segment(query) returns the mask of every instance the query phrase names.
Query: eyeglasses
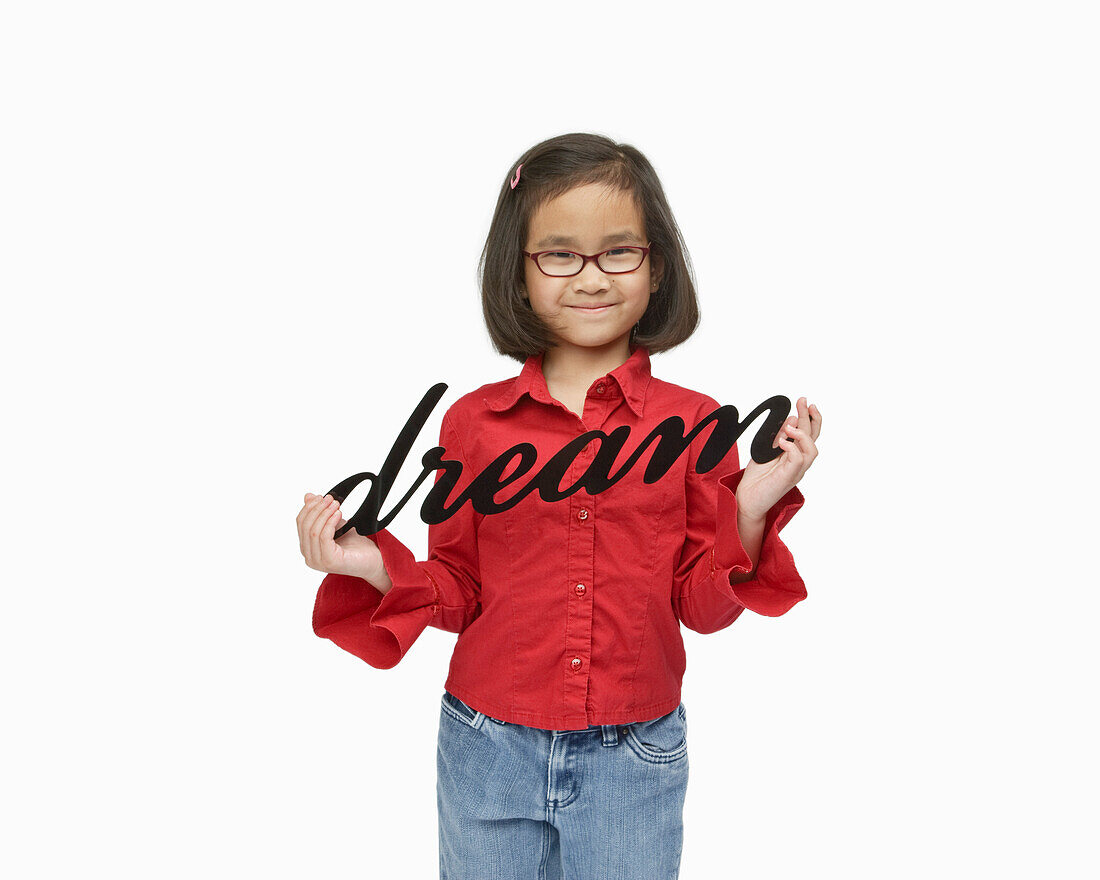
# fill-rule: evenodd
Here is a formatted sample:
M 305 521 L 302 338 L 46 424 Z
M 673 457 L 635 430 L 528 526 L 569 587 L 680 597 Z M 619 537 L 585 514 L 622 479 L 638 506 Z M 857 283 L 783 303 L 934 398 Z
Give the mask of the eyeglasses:
M 623 274 L 635 271 L 639 268 L 650 250 L 651 246 L 641 247 L 630 246 L 613 248 L 593 255 L 580 254 L 572 251 L 556 250 L 531 253 L 523 251 L 524 256 L 532 258 L 542 273 L 551 277 L 567 277 L 577 275 L 582 271 L 589 260 L 594 260 L 599 268 L 607 274 Z

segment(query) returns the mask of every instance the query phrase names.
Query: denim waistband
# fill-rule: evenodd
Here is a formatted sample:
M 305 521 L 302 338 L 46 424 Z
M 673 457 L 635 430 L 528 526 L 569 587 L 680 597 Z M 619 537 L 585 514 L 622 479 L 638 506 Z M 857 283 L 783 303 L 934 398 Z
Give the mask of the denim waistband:
M 582 728 L 566 730 L 548 730 L 536 728 L 550 734 L 555 738 L 573 734 L 578 734 L 599 732 L 602 740 L 602 744 L 606 746 L 613 746 L 618 744 L 621 725 L 613 724 L 602 724 L 600 725 L 591 725 L 586 728 Z M 513 723 L 507 722 L 482 713 L 486 718 L 503 726 L 517 726 Z
M 618 744 L 621 727 L 626 725 L 608 724 L 591 725 L 586 728 L 564 730 L 560 729 L 548 730 L 541 728 L 528 728 L 534 730 L 539 730 L 556 738 L 574 734 L 593 733 L 599 733 L 603 746 L 614 746 Z M 450 699 L 457 703 L 468 712 L 471 717 L 467 719 L 471 725 L 477 727 L 485 720 L 491 721 L 500 726 L 530 727 L 499 719 L 475 709 L 464 702 L 459 698 L 445 690 L 444 699 Z

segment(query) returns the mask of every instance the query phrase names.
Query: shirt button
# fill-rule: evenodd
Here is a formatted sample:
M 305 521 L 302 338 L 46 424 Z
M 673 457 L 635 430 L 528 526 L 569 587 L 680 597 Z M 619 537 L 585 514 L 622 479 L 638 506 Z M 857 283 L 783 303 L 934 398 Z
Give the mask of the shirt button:
M 578 596 L 583 596 L 586 591 L 586 586 L 582 583 L 578 583 L 575 587 L 575 591 Z
M 577 513 L 578 519 L 583 521 L 587 519 L 589 515 L 587 508 L 581 508 Z
M 574 658 L 571 662 L 571 666 L 574 671 L 579 670 L 582 664 L 581 658 Z
M 605 386 L 602 382 L 597 384 L 595 389 L 598 394 L 603 394 L 605 390 Z

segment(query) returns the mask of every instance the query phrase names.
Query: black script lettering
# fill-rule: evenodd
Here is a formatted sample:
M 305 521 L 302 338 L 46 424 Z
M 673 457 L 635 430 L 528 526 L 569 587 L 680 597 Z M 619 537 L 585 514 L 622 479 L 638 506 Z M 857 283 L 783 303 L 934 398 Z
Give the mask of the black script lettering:
M 449 507 L 445 506 L 446 499 L 459 480 L 463 469 L 461 463 L 453 460 L 442 459 L 442 455 L 446 452 L 444 447 L 436 446 L 424 454 L 422 461 L 426 473 L 436 470 L 441 470 L 445 472 L 439 477 L 422 505 L 421 516 L 424 521 L 430 524 L 444 521 L 459 510 L 466 500 L 465 494 L 460 497 Z
M 423 471 L 392 511 L 381 520 L 377 516 L 415 439 L 448 385 L 439 382 L 425 394 L 396 440 L 379 475 L 366 472 L 345 479 L 329 492 L 340 504 L 363 480 L 371 479 L 371 490 L 356 514 L 335 533 L 337 538 L 352 528 L 369 537 L 387 526 L 432 471 L 442 471 L 421 507 L 421 519 L 428 524 L 443 522 L 469 501 L 479 514 L 490 515 L 511 509 L 536 488 L 544 502 L 559 501 L 582 489 L 595 496 L 625 476 L 655 439 L 659 438 L 648 462 L 642 480 L 651 485 L 665 475 L 703 429 L 713 421 L 714 425 L 696 461 L 696 472 L 705 473 L 717 466 L 744 432 L 763 412 L 768 414 L 751 442 L 751 458 L 763 464 L 783 454 L 773 443 L 792 406 L 788 398 L 776 394 L 759 405 L 742 421 L 732 405 L 719 406 L 685 434 L 685 421 L 677 415 L 666 418 L 650 432 L 613 476 L 610 471 L 629 437 L 630 427 L 620 425 L 610 435 L 596 429 L 580 435 L 563 446 L 522 489 L 506 500 L 496 501 L 496 493 L 528 473 L 537 461 L 537 450 L 531 443 L 520 443 L 503 452 L 472 481 L 466 490 L 447 507 L 446 500 L 461 478 L 462 463 L 444 458 L 445 447 L 432 447 L 422 458 Z M 582 449 L 598 439 L 600 447 L 586 471 L 572 486 L 562 490 L 560 483 Z M 501 478 L 517 455 L 520 460 L 515 472 Z
M 666 474 L 698 434 L 713 421 L 715 425 L 696 461 L 696 472 L 705 473 L 717 466 L 752 422 L 765 410 L 769 414 L 753 443 L 754 460 L 766 463 L 782 453 L 781 449 L 769 447 L 790 410 L 790 400 L 777 395 L 758 406 L 742 423 L 735 407 L 728 405 L 720 407 L 700 421 L 691 431 L 685 434 L 685 422 L 680 416 L 670 416 L 657 425 L 612 477 L 610 469 L 629 436 L 629 427 L 619 426 L 610 435 L 598 430 L 589 431 L 570 441 L 550 459 L 527 486 L 507 501 L 495 504 L 491 510 L 479 506 L 481 499 L 474 497 L 474 507 L 483 513 L 498 512 L 509 509 L 536 488 L 544 501 L 553 502 L 566 498 L 583 488 L 590 494 L 596 495 L 613 485 L 630 471 L 655 438 L 660 438 L 647 464 L 643 479 L 646 484 L 654 483 Z M 600 450 L 579 480 L 567 489 L 560 489 L 560 482 L 581 451 L 594 440 L 600 440 Z M 761 448 L 761 437 L 767 445 Z M 765 436 L 770 429 L 771 440 Z
M 515 505 L 514 499 L 501 503 L 496 502 L 493 496 L 501 489 L 523 476 L 533 467 L 537 460 L 537 449 L 530 443 L 522 443 L 514 446 L 499 456 L 478 475 L 467 490 L 467 494 L 474 502 L 475 509 L 481 514 L 490 514 L 502 512 Z M 500 481 L 500 475 L 505 471 L 507 466 L 518 454 L 521 460 L 518 468 L 504 480 Z
M 615 483 L 619 477 L 611 479 L 609 475 L 614 463 L 629 437 L 630 429 L 626 426 L 620 426 L 612 431 L 610 435 L 604 435 L 604 440 L 589 467 L 579 481 L 582 488 L 590 494 L 595 495 L 604 491 Z
M 773 445 L 776 436 L 790 412 L 791 402 L 786 396 L 776 395 L 759 404 L 743 421 L 739 421 L 737 409 L 731 405 L 722 406 L 702 419 L 687 438 L 688 442 L 711 421 L 715 421 L 716 425 L 698 457 L 696 468 L 698 473 L 706 473 L 718 464 L 748 427 L 766 410 L 768 415 L 754 437 L 750 449 L 750 457 L 758 463 L 766 463 L 781 455 L 783 450 Z
M 361 535 L 368 536 L 374 534 L 387 526 L 402 508 L 419 486 L 435 468 L 425 468 L 409 490 L 387 516 L 379 521 L 378 514 L 414 441 L 419 434 L 428 417 L 448 387 L 445 383 L 438 383 L 429 389 L 411 415 L 395 441 L 379 475 L 368 472 L 357 474 L 342 481 L 328 492 L 340 505 L 360 483 L 367 479 L 371 480 L 371 490 L 357 512 L 333 535 L 337 538 L 353 528 Z M 456 468 L 461 472 L 461 464 L 454 462 Z M 448 515 L 453 514 L 458 507 L 453 507 Z
M 526 474 L 537 461 L 537 450 L 532 444 L 520 443 L 501 454 L 474 479 L 463 494 L 449 508 L 443 507 L 446 499 L 457 480 L 440 479 L 432 489 L 422 506 L 421 519 L 429 524 L 439 523 L 448 518 L 468 500 L 472 502 L 474 509 L 483 515 L 503 512 L 515 504 L 514 498 L 502 504 L 495 501 L 494 496 L 498 491 Z M 456 467 L 461 473 L 461 464 L 438 459 L 444 451 L 444 447 L 436 447 L 424 456 L 425 467 L 431 467 L 434 461 L 437 467 Z M 502 481 L 500 477 L 517 454 L 521 459 L 517 470 Z M 429 456 L 434 456 L 430 462 Z
M 536 486 L 543 501 L 552 502 L 569 497 L 581 489 L 585 479 L 591 469 L 591 465 L 574 485 L 565 490 L 560 490 L 560 483 L 580 452 L 594 439 L 601 440 L 601 451 L 609 438 L 603 431 L 594 430 L 585 433 L 570 441 L 552 457 L 524 490 L 512 499 L 515 504 Z M 627 427 L 626 434 L 622 436 L 622 443 L 630 433 Z

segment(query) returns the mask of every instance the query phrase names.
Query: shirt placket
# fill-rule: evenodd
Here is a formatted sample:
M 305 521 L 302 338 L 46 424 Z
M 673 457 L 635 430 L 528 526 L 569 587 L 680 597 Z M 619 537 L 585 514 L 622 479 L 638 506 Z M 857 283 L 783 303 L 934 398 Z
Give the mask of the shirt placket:
M 568 600 L 567 630 L 564 659 L 567 664 L 565 698 L 567 713 L 587 717 L 587 700 L 591 670 L 594 591 L 599 587 L 596 578 L 595 532 L 598 520 L 598 499 L 581 489 L 569 497 L 567 545 L 569 549 L 566 589 Z M 596 382 L 586 398 L 583 419 L 578 419 L 577 435 L 602 428 L 610 409 L 609 380 L 601 379 Z M 597 444 L 589 443 L 577 456 L 570 469 L 569 486 L 579 480 L 594 459 Z

